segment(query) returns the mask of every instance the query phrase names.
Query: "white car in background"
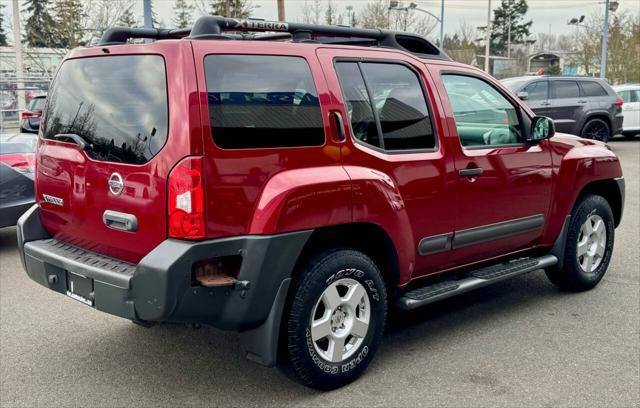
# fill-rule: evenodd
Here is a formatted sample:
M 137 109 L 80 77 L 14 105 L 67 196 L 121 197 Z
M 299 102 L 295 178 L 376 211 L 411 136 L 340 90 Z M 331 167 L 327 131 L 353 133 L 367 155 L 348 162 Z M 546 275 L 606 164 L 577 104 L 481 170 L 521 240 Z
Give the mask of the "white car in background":
M 622 108 L 622 112 L 624 116 L 623 127 L 623 135 L 630 138 L 640 134 L 640 84 L 627 84 L 612 87 L 624 102 Z

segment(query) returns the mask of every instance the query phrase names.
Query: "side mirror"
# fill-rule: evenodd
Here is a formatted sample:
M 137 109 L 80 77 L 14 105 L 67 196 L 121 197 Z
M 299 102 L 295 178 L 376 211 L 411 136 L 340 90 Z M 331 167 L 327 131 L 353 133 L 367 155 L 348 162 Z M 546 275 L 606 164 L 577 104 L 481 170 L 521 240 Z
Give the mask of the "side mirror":
M 524 101 L 529 99 L 528 92 L 524 91 L 521 91 L 517 93 L 517 97 L 522 100 Z
M 529 133 L 528 142 L 534 144 L 538 143 L 543 140 L 548 139 L 554 136 L 555 132 L 555 126 L 553 120 L 547 117 L 541 116 L 537 116 L 532 119 L 531 129 Z

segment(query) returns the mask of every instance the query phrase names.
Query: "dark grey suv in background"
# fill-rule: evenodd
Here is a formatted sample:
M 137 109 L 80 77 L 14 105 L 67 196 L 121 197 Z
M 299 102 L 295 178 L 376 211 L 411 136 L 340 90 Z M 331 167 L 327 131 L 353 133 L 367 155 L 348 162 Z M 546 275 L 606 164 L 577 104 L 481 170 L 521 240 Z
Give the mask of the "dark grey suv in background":
M 537 115 L 553 118 L 557 132 L 567 133 L 607 142 L 613 136 L 621 133 L 623 120 L 622 109 L 623 102 L 615 92 L 605 81 L 596 78 L 580 77 L 527 76 L 504 79 L 502 83 L 527 104 Z

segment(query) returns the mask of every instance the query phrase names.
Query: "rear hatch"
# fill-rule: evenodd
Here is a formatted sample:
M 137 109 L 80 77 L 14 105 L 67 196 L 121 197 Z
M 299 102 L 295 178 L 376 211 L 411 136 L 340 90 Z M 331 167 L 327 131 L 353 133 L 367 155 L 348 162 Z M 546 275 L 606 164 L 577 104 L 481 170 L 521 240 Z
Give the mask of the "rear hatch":
M 167 87 L 167 69 L 163 56 L 126 54 L 67 59 L 60 68 L 48 96 L 48 102 L 41 126 L 41 140 L 38 147 L 36 177 L 36 200 L 41 208 L 41 218 L 45 229 L 57 239 L 89 250 L 132 262 L 137 262 L 166 237 L 166 178 L 173 165 L 188 152 L 188 133 L 182 145 L 176 141 L 169 143 L 169 105 Z M 188 130 L 186 117 L 182 127 Z

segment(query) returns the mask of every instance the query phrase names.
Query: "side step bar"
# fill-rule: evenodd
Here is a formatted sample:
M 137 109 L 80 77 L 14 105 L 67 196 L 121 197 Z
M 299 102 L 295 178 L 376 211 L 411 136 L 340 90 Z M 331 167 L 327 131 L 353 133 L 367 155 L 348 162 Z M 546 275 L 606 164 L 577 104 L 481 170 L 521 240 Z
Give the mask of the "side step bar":
M 508 262 L 490 266 L 467 273 L 462 279 L 445 281 L 433 284 L 407 292 L 398 301 L 398 306 L 402 309 L 408 310 L 413 309 L 447 298 L 498 282 L 516 276 L 555 265 L 558 261 L 557 257 L 553 255 L 546 255 L 538 258 L 523 258 Z

